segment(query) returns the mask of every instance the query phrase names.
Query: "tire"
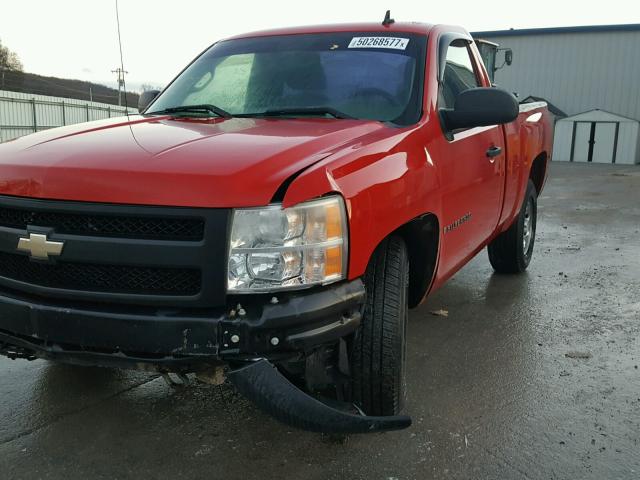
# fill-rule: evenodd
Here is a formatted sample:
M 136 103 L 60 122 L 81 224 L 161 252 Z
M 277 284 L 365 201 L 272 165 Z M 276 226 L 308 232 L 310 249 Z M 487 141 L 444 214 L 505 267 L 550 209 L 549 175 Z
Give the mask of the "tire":
M 404 406 L 406 385 L 406 333 L 408 313 L 408 283 L 409 265 L 406 245 L 400 237 L 390 237 L 382 242 L 376 250 L 365 274 L 365 286 L 367 295 L 362 322 L 354 336 L 351 351 L 351 391 L 352 401 L 368 415 L 397 415 Z
M 520 273 L 525 271 L 531 260 L 534 248 L 537 218 L 537 193 L 534 183 L 529 180 L 525 197 L 518 216 L 509 229 L 501 234 L 488 245 L 488 254 L 490 262 L 495 271 L 499 273 Z

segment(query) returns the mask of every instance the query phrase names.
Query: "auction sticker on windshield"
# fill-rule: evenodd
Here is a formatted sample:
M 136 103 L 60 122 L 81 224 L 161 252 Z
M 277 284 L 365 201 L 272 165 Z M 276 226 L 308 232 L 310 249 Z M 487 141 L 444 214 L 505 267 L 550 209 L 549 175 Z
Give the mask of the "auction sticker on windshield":
M 388 48 L 392 49 L 405 50 L 409 42 L 409 38 L 383 37 L 353 37 L 347 48 Z

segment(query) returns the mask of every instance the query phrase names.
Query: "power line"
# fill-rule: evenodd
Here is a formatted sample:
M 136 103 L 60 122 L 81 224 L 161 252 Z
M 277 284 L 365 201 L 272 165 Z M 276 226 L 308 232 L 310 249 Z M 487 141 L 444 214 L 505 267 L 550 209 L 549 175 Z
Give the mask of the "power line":
M 35 91 L 45 88 L 49 85 L 52 87 L 48 90 L 42 91 L 44 95 L 63 96 L 62 90 L 83 95 L 71 97 L 72 98 L 83 99 L 87 97 L 88 91 L 95 87 L 102 89 L 105 93 L 93 93 L 97 97 L 110 97 L 111 88 L 105 86 L 88 83 L 85 89 L 70 87 L 54 81 L 49 80 L 39 76 L 28 76 L 31 74 L 21 74 L 17 75 L 8 75 L 3 86 L 10 89 L 17 89 L 14 91 L 29 93 L 40 93 Z M 11 74 L 14 72 L 6 72 Z
M 115 0 L 116 15 L 119 47 L 121 66 L 115 71 L 118 71 L 119 101 L 119 105 L 121 104 L 120 99 L 120 81 L 122 82 L 122 86 L 124 90 L 125 107 L 128 117 L 128 104 L 126 88 L 125 74 L 129 74 L 124 68 L 122 45 L 119 15 L 118 0 Z
M 6 71 L 6 75 L 3 86 L 1 87 L 20 92 L 58 96 L 64 96 L 63 91 L 72 94 L 78 94 L 68 98 L 84 99 L 90 97 L 108 99 L 107 103 L 111 103 L 113 89 L 104 85 L 89 82 L 74 80 L 60 79 L 33 74 L 11 71 Z M 73 82 L 74 86 L 64 85 L 69 82 Z M 48 90 L 44 89 L 50 86 Z
M 74 92 L 81 93 L 85 95 L 87 94 L 87 90 L 84 90 L 76 88 L 65 86 L 50 80 L 44 78 L 40 76 L 30 81 L 39 82 L 51 85 L 61 89 Z M 87 84 L 88 88 L 91 89 L 91 85 L 88 81 Z M 109 87 L 104 87 L 107 88 Z
M 122 91 L 124 88 L 125 96 L 125 104 L 126 102 L 126 98 L 127 94 L 126 93 L 125 74 L 129 73 L 120 67 L 116 69 L 111 71 L 111 73 L 117 73 L 118 93 L 118 105 L 121 105 L 122 95 Z

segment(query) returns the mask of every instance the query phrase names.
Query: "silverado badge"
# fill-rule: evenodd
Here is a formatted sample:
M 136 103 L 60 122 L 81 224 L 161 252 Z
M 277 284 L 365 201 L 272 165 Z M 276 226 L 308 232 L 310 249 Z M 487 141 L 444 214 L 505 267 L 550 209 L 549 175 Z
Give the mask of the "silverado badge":
M 31 259 L 48 260 L 50 256 L 59 256 L 62 252 L 64 242 L 49 241 L 46 234 L 29 233 L 29 238 L 20 238 L 18 242 L 17 249 L 21 251 L 25 251 L 29 252 Z
M 463 224 L 471 220 L 472 215 L 471 213 L 467 213 L 462 217 L 458 219 L 454 222 L 451 224 L 444 227 L 444 234 L 456 229 Z

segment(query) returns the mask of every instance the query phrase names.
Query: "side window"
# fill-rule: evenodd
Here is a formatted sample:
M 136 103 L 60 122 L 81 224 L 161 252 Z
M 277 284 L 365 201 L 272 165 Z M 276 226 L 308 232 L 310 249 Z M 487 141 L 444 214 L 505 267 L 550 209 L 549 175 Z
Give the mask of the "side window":
M 473 67 L 472 59 L 470 55 L 469 48 L 466 42 L 460 44 L 455 40 L 448 48 L 446 58 L 446 63 L 443 82 L 439 96 L 439 108 L 453 109 L 456 96 L 462 92 L 469 89 L 481 86 Z

